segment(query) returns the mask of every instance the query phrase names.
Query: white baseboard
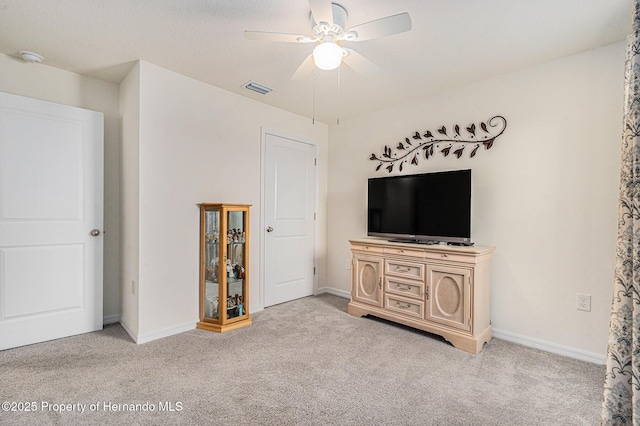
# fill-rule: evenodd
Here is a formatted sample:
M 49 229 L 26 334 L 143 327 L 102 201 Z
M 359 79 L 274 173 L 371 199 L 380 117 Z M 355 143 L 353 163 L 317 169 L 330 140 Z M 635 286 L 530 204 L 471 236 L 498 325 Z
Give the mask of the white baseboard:
M 492 332 L 493 337 L 526 346 L 542 350 L 548 352 L 601 365 L 606 364 L 606 355 L 590 352 L 567 346 L 494 328 L 493 327 Z M 133 331 L 129 325 L 117 315 L 113 315 L 104 317 L 104 324 L 109 324 L 119 322 L 137 344 L 141 344 L 191 330 L 195 328 L 195 322 L 190 322 L 168 328 L 150 333 L 139 335 Z M 317 294 L 321 294 L 326 293 L 349 299 L 351 295 L 349 291 L 341 290 L 330 287 L 322 287 L 317 289 Z M 262 305 L 253 309 L 251 313 L 255 313 L 263 310 Z
M 539 349 L 544 351 L 569 357 L 601 365 L 606 364 L 606 355 L 590 352 L 567 346 L 510 332 L 494 328 L 493 327 L 492 332 L 493 337 L 519 344 L 525 346 Z M 330 287 L 322 287 L 318 289 L 317 294 L 327 293 L 349 299 L 351 295 L 349 291 L 340 290 Z
M 148 333 L 140 334 L 137 336 L 136 343 L 139 344 L 147 343 L 151 341 L 188 331 L 192 330 L 196 328 L 196 321 L 192 321 L 181 324 L 156 331 Z
M 134 332 L 133 328 L 122 318 L 120 318 L 120 324 L 125 330 L 133 340 L 135 342 L 137 338 L 137 332 Z
M 317 289 L 317 294 L 329 293 L 334 295 L 348 299 L 350 299 L 351 295 L 349 291 L 341 290 L 330 287 L 321 287 Z
M 493 328 L 492 333 L 493 337 L 530 347 L 557 354 L 597 364 L 604 365 L 606 362 L 606 355 L 586 351 L 563 345 L 510 332 Z
M 251 315 L 261 311 L 264 310 L 264 307 L 261 305 L 256 306 L 252 305 L 250 305 L 250 310 L 249 314 Z
M 116 323 L 120 322 L 120 317 L 121 316 L 118 314 L 113 315 L 103 316 L 103 325 L 113 324 Z
M 150 333 L 140 334 L 134 331 L 132 327 L 123 319 L 121 317 L 120 322 L 121 325 L 133 340 L 136 344 L 143 344 L 162 338 L 181 333 L 195 329 L 196 322 L 194 321 L 156 331 Z

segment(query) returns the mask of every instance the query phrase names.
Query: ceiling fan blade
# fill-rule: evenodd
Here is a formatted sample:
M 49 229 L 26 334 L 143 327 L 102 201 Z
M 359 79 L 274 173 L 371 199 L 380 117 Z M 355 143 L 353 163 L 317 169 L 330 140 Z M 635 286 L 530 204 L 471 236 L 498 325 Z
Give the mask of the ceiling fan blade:
M 304 43 L 316 41 L 309 37 L 301 35 L 282 33 L 269 32 L 253 31 L 244 31 L 245 38 L 251 40 L 259 40 L 277 42 L 300 42 Z
M 291 78 L 291 80 L 300 80 L 311 74 L 315 66 L 312 54 L 310 54 L 301 64 Z
M 409 31 L 412 27 L 411 19 L 408 13 L 403 13 L 386 17 L 360 24 L 350 29 L 348 33 L 356 32 L 357 36 L 356 41 L 368 40 Z
M 357 72 L 367 77 L 371 77 L 379 71 L 379 68 L 363 56 L 357 52 L 351 49 L 346 48 L 344 49 L 349 53 L 343 57 L 343 62 Z
M 331 0 L 309 0 L 309 6 L 314 19 L 316 23 L 325 22 L 329 24 L 333 24 L 333 12 L 332 7 Z

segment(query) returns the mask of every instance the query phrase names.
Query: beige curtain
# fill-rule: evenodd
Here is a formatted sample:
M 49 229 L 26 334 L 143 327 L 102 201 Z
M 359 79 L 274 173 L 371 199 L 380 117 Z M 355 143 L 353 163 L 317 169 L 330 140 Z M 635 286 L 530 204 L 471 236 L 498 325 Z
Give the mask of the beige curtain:
M 639 294 L 640 282 L 640 0 L 634 0 L 632 35 L 628 36 L 625 66 L 625 90 L 622 147 L 616 264 L 608 346 L 602 412 L 602 425 L 640 425 L 640 298 Z

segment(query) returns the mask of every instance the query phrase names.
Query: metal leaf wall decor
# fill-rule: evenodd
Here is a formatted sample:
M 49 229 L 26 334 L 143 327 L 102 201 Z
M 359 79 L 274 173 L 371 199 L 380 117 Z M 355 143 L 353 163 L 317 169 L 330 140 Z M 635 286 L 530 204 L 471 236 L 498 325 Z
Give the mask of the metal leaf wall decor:
M 484 146 L 486 150 L 490 149 L 495 141 L 506 130 L 507 122 L 505 118 L 499 115 L 491 118 L 485 122 L 480 122 L 478 126 L 474 123 L 462 128 L 457 124 L 450 129 L 442 126 L 434 132 L 428 130 L 422 134 L 416 131 L 413 135 L 400 142 L 394 147 L 385 145 L 383 153 L 379 156 L 374 153 L 370 156 L 370 160 L 379 162 L 376 168 L 376 172 L 384 167 L 390 174 L 393 170 L 394 166 L 398 165 L 398 171 L 402 172 L 404 164 L 409 163 L 417 166 L 421 158 L 428 159 L 439 151 L 445 158 L 451 154 L 460 159 L 468 147 L 469 158 L 473 158 L 478 152 L 480 146 Z

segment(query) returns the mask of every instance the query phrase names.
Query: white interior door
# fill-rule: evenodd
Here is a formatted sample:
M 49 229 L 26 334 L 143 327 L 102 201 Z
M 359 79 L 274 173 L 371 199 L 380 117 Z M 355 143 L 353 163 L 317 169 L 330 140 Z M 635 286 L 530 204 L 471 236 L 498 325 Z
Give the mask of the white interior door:
M 102 329 L 103 217 L 103 114 L 0 92 L 0 350 Z
M 262 232 L 264 240 L 264 269 L 265 273 L 264 302 L 265 307 L 311 295 L 314 291 L 315 241 L 316 168 L 315 163 L 315 146 L 272 134 L 265 134 L 265 169 L 264 228 Z

